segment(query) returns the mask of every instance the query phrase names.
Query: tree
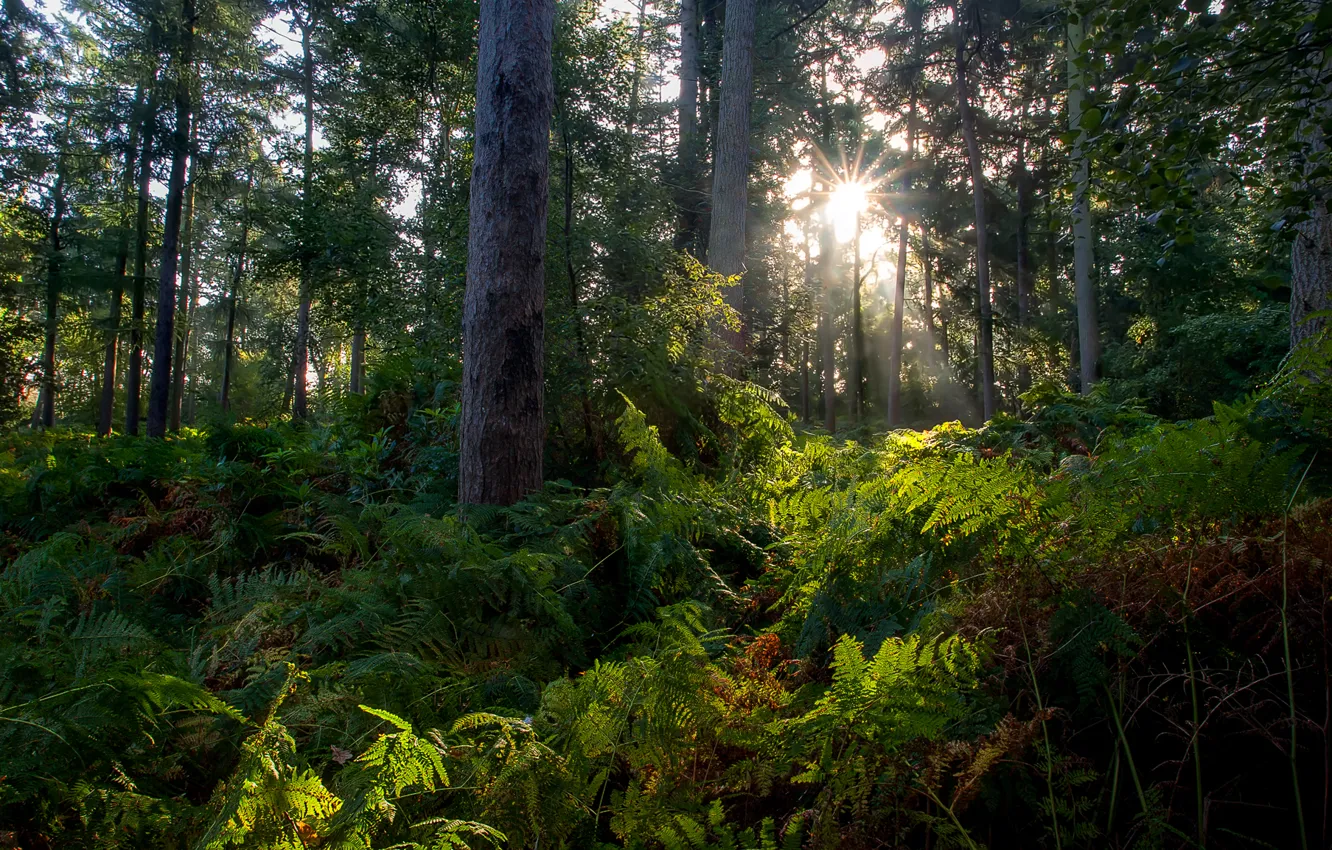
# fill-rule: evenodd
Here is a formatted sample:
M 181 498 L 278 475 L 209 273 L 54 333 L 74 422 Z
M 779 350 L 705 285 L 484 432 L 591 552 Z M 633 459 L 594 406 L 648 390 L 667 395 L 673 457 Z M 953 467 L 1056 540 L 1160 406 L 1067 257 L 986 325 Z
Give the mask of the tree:
M 993 322 L 990 277 L 990 255 L 988 241 L 984 165 L 978 140 L 975 115 L 971 102 L 967 48 L 969 26 L 963 21 L 963 9 L 955 2 L 950 5 L 954 16 L 955 58 L 954 69 L 959 113 L 973 195 L 977 297 L 979 315 L 978 342 L 978 376 L 984 417 L 989 420 L 996 412 L 993 348 Z
M 62 288 L 63 240 L 62 230 L 66 213 L 66 167 L 67 148 L 70 143 L 67 125 L 55 138 L 57 164 L 55 180 L 50 193 L 52 208 L 49 232 L 49 253 L 47 258 L 45 308 L 44 341 L 41 365 L 41 381 L 38 400 L 34 413 L 34 424 L 50 428 L 54 423 L 54 405 L 56 389 L 56 343 L 59 303 Z
M 723 42 L 721 97 L 717 129 L 712 198 L 712 211 L 708 247 L 708 263 L 713 270 L 729 278 L 743 274 L 745 270 L 746 220 L 750 134 L 750 114 L 753 84 L 753 62 L 756 0 L 727 0 Z M 736 352 L 744 349 L 745 300 L 743 283 L 728 288 L 725 293 L 726 302 L 741 315 L 743 329 L 738 332 L 724 331 L 725 340 Z
M 295 418 L 302 419 L 308 415 L 307 392 L 309 362 L 310 320 L 313 292 L 313 247 L 310 243 L 314 216 L 314 79 L 315 73 L 312 37 L 316 21 L 316 8 L 313 0 L 303 14 L 294 1 L 289 5 L 293 18 L 301 34 L 301 73 L 303 104 L 304 136 L 301 203 L 302 237 L 303 243 L 300 247 L 300 284 L 295 347 L 292 371 L 293 388 L 292 413 Z
M 462 324 L 464 358 L 459 470 L 459 501 L 463 504 L 511 504 L 542 485 L 543 476 L 544 426 L 543 394 L 544 270 L 548 173 L 548 138 L 553 105 L 552 50 L 555 0 L 518 4 L 495 0 L 481 0 L 476 92 L 476 117 L 465 303 Z
M 190 156 L 191 91 L 195 18 L 195 0 L 183 0 L 179 39 L 176 56 L 175 129 L 172 138 L 172 157 L 167 193 L 157 307 L 157 317 L 147 427 L 149 437 L 164 437 L 167 429 L 169 401 L 172 383 L 172 359 L 175 342 L 176 278 L 178 267 L 187 163 Z
M 1072 210 L 1072 231 L 1074 251 L 1074 284 L 1077 315 L 1080 387 L 1083 394 L 1088 394 L 1096 380 L 1099 355 L 1099 331 L 1096 296 L 1092 275 L 1094 261 L 1089 202 L 1090 182 L 1090 163 L 1085 147 L 1088 127 L 1083 124 L 1098 125 L 1099 111 L 1084 111 L 1087 85 L 1083 22 L 1077 10 L 1069 14 L 1067 38 L 1068 66 L 1067 108 L 1071 131 L 1074 135 L 1071 157 L 1074 174 L 1074 192 Z

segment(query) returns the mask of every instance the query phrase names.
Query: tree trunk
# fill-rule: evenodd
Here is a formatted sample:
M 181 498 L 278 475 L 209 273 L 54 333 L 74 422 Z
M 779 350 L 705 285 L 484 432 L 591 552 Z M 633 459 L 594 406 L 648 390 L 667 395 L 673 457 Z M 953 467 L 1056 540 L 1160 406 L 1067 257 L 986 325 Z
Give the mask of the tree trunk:
M 514 4 L 499 0 L 481 0 L 467 279 L 463 321 L 463 386 L 459 480 L 459 503 L 509 505 L 543 485 L 544 416 L 543 405 L 544 263 L 548 191 L 548 141 L 553 104 L 552 63 L 554 0 Z
M 42 363 L 42 375 L 37 405 L 34 414 L 34 424 L 52 428 L 54 422 L 54 398 L 56 389 L 55 370 L 55 355 L 58 320 L 59 297 L 61 289 L 62 257 L 63 246 L 61 236 L 61 230 L 65 213 L 65 145 L 69 142 L 63 132 L 57 141 L 61 147 L 57 169 L 57 176 L 53 190 L 53 212 L 49 236 L 51 251 L 48 261 L 47 278 L 45 327 Z
M 905 307 L 905 289 L 907 273 L 909 218 L 904 212 L 899 219 L 899 241 L 893 305 L 892 323 L 890 329 L 890 348 L 888 421 L 890 426 L 898 426 L 902 424 L 901 377 L 903 354 L 903 330 Z M 917 94 L 913 83 L 909 104 L 906 134 L 908 161 L 906 174 L 903 180 L 903 194 L 909 198 L 911 190 L 911 168 L 914 161 L 916 110 Z
M 1291 256 L 1291 290 L 1290 339 L 1292 350 L 1306 341 L 1324 332 L 1328 325 L 1328 316 L 1311 314 L 1332 310 L 1332 219 L 1325 207 L 1319 206 L 1314 210 L 1310 219 L 1298 225 Z
M 253 169 L 248 172 L 245 194 L 243 198 L 240 237 L 238 243 L 236 263 L 227 300 L 227 314 L 223 353 L 224 357 L 220 396 L 220 407 L 224 413 L 230 411 L 230 390 L 235 352 L 235 329 L 239 287 L 243 281 L 247 254 L 250 219 L 249 210 L 250 195 L 253 183 Z
M 148 246 L 149 209 L 153 159 L 153 145 L 156 128 L 156 98 L 150 94 L 148 112 L 145 118 L 139 167 L 136 218 L 135 270 L 133 283 L 131 313 L 131 335 L 128 368 L 126 377 L 125 432 L 136 437 L 139 431 L 141 385 L 143 368 L 143 337 Z
M 680 11 L 681 39 L 680 90 L 678 109 L 679 145 L 678 152 L 679 186 L 676 196 L 679 220 L 674 245 L 678 251 L 694 246 L 698 222 L 695 187 L 698 181 L 698 103 L 700 68 L 699 22 L 699 0 L 681 0 Z
M 190 75 L 192 68 L 192 46 L 195 17 L 194 0 L 184 0 L 182 44 L 179 49 L 175 100 L 176 104 L 176 125 L 172 140 L 173 150 L 166 202 L 162 252 L 160 267 L 154 354 L 146 432 L 149 437 L 165 437 L 171 382 L 171 365 L 175 338 L 176 280 L 185 188 L 186 166 L 190 153 Z
M 195 234 L 194 228 L 197 157 L 191 157 L 190 161 L 184 211 L 180 271 L 180 288 L 177 312 L 181 319 L 176 335 L 174 356 L 172 362 L 171 392 L 169 406 L 170 429 L 178 433 L 181 427 L 182 404 L 186 373 L 186 353 L 191 327 L 191 303 L 197 290 L 197 281 L 192 277 Z M 197 135 L 197 122 L 192 122 L 191 151 L 195 146 Z
M 358 325 L 354 330 L 352 339 L 350 373 L 350 393 L 358 395 L 364 394 L 364 353 L 366 338 L 366 329 Z
M 825 218 L 820 231 L 820 273 L 821 291 L 818 329 L 820 356 L 823 374 L 824 426 L 830 434 L 836 432 L 836 367 L 835 332 L 832 314 L 832 296 L 836 281 L 835 247 L 832 224 Z
M 1074 176 L 1074 194 L 1072 210 L 1072 230 L 1074 249 L 1074 277 L 1077 314 L 1080 390 L 1084 395 L 1089 393 L 1096 379 L 1099 356 L 1099 335 L 1096 296 L 1091 273 L 1094 261 L 1089 202 L 1090 168 L 1085 148 L 1086 133 L 1081 127 L 1087 85 L 1085 70 L 1079 60 L 1083 57 L 1082 44 L 1084 36 L 1081 20 L 1070 14 L 1067 33 L 1068 69 L 1067 105 L 1071 130 L 1076 134 L 1071 153 Z
M 863 395 L 863 380 L 865 360 L 862 322 L 861 271 L 861 234 L 862 226 L 861 213 L 857 210 L 855 217 L 853 241 L 852 302 L 852 321 L 850 371 L 849 377 L 850 391 L 851 416 L 853 423 L 859 424 L 862 419 Z
M 299 300 L 294 358 L 292 416 L 302 420 L 308 415 L 307 394 L 310 324 L 313 279 L 311 234 L 313 230 L 313 136 L 314 114 L 314 62 L 312 44 L 312 31 L 314 24 L 314 6 L 311 2 L 307 18 L 296 18 L 302 34 L 302 72 L 304 107 L 304 139 L 302 195 L 303 238 L 306 244 L 301 245 Z
M 1018 391 L 1025 392 L 1030 388 L 1031 380 L 1030 355 L 1031 348 L 1030 331 L 1030 306 L 1032 287 L 1032 276 L 1029 226 L 1031 210 L 1031 181 L 1027 166 L 1025 140 L 1019 140 L 1016 163 L 1017 213 L 1017 238 L 1016 279 L 1019 339 Z
M 967 34 L 958 4 L 953 4 L 956 49 L 955 78 L 962 132 L 965 141 L 973 191 L 976 247 L 977 294 L 979 319 L 978 348 L 978 373 L 981 386 L 980 391 L 984 419 L 989 420 L 996 413 L 993 356 L 993 323 L 990 286 L 988 241 L 986 229 L 986 215 L 984 166 L 977 138 L 976 123 L 970 100 L 966 57 Z
M 128 243 L 130 223 L 129 204 L 134 182 L 134 168 L 138 149 L 140 124 L 139 115 L 143 105 L 144 88 L 141 84 L 136 90 L 134 106 L 130 114 L 130 129 L 122 175 L 120 229 L 117 246 L 115 283 L 112 292 L 108 319 L 109 327 L 104 348 L 104 362 L 99 413 L 98 434 L 104 436 L 111 434 L 115 397 L 118 351 L 124 285 L 128 264 Z
M 809 358 L 809 343 L 807 338 L 802 338 L 801 345 L 801 419 L 807 426 L 811 421 L 810 379 Z
M 921 261 L 924 285 L 924 316 L 926 339 L 925 348 L 929 365 L 933 368 L 937 363 L 936 347 L 938 334 L 936 328 L 934 308 L 934 288 L 933 273 L 928 224 L 922 217 L 920 221 L 921 239 Z M 948 373 L 946 369 L 941 377 L 946 378 Z
M 708 264 L 715 271 L 728 277 L 742 275 L 744 270 L 746 238 L 747 178 L 750 137 L 750 113 L 753 83 L 753 60 L 756 0 L 727 0 L 723 42 L 721 98 L 716 139 L 711 218 L 708 248 Z M 746 322 L 743 282 L 726 288 L 724 295 L 726 302 L 740 315 L 743 328 Z M 738 333 L 727 330 L 722 336 L 733 350 L 744 350 L 744 329 Z
M 647 0 L 639 0 L 635 38 L 633 44 L 633 55 L 631 87 L 626 124 L 626 133 L 630 146 L 631 154 L 634 147 L 633 135 L 637 122 L 637 117 L 640 110 L 640 94 L 642 71 L 641 65 L 646 24 L 645 20 Z

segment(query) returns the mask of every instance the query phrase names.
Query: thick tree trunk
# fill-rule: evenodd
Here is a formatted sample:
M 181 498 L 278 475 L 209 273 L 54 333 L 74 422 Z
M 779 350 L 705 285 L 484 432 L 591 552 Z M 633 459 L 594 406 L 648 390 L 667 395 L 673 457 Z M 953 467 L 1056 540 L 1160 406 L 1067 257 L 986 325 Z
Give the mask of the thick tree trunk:
M 139 163 L 134 279 L 132 291 L 130 349 L 126 379 L 125 432 L 135 437 L 139 432 L 141 386 L 143 369 L 143 338 L 147 265 L 150 192 L 154 154 L 153 145 L 156 126 L 156 99 L 150 95 L 148 113 L 145 119 L 141 153 Z
M 1072 230 L 1074 249 L 1074 284 L 1077 313 L 1080 389 L 1084 395 L 1089 393 L 1096 380 L 1099 355 L 1099 334 L 1096 293 L 1092 278 L 1094 260 L 1089 201 L 1090 181 L 1090 167 L 1085 148 L 1086 133 L 1081 128 L 1084 101 L 1087 87 L 1085 70 L 1079 60 L 1082 56 L 1083 27 L 1079 18 L 1070 15 L 1067 36 L 1068 66 L 1067 106 L 1071 130 L 1076 134 L 1071 154 L 1074 177 L 1074 193 L 1072 211 Z
M 892 323 L 890 327 L 890 354 L 889 379 L 888 418 L 889 426 L 900 426 L 903 420 L 901 398 L 901 377 L 903 354 L 903 332 L 908 251 L 909 219 L 905 213 L 899 218 L 899 241 L 893 305 Z M 909 197 L 911 190 L 911 165 L 914 161 L 916 110 L 917 96 L 914 85 L 910 97 L 906 134 L 908 162 L 906 175 L 903 180 L 903 194 Z
M 678 125 L 679 143 L 678 152 L 679 186 L 675 194 L 679 219 L 674 244 L 677 249 L 686 249 L 694 246 L 698 224 L 697 205 L 695 188 L 698 182 L 698 101 L 700 70 L 699 17 L 699 0 L 681 0 L 680 9 L 681 40 L 680 89 L 678 108 Z
M 721 100 L 716 139 L 710 231 L 708 247 L 708 264 L 715 271 L 728 277 L 742 275 L 745 270 L 747 187 L 750 135 L 750 113 L 753 83 L 753 60 L 756 0 L 727 0 L 723 42 Z M 743 282 L 725 289 L 725 300 L 741 317 L 742 327 L 746 322 Z M 735 351 L 744 351 L 744 329 L 738 333 L 727 330 L 722 337 Z
M 304 140 L 302 191 L 302 209 L 304 240 L 308 243 L 301 246 L 299 298 L 294 359 L 292 413 L 294 418 L 303 419 L 308 415 L 307 386 L 309 363 L 310 320 L 313 282 L 312 247 L 308 242 L 313 231 L 313 136 L 314 114 L 314 61 L 312 45 L 312 31 L 314 24 L 314 7 L 312 2 L 305 20 L 297 19 L 302 33 L 302 70 L 305 132 Z
M 191 156 L 183 216 L 179 298 L 177 306 L 177 313 L 181 320 L 177 329 L 172 366 L 171 389 L 169 405 L 169 428 L 178 433 L 181 427 L 182 405 L 186 373 L 186 353 L 191 327 L 191 303 L 197 290 L 197 282 L 193 277 L 195 199 L 196 195 L 196 158 Z M 192 132 L 190 150 L 194 149 L 197 132 Z
M 1332 217 L 1325 208 L 1316 208 L 1309 220 L 1298 225 L 1291 257 L 1291 290 L 1290 337 L 1292 349 L 1324 332 L 1328 325 L 1328 316 L 1311 314 L 1332 311 Z
M 172 141 L 173 148 L 166 202 L 162 254 L 160 266 L 154 355 L 147 422 L 148 437 L 165 437 L 171 382 L 171 365 L 175 338 L 174 327 L 178 264 L 187 161 L 190 154 L 190 75 L 192 68 L 192 46 L 195 15 L 194 0 L 184 0 L 182 43 L 179 49 L 176 90 L 176 125 Z
M 993 355 L 993 321 L 991 300 L 990 269 L 987 230 L 984 165 L 978 143 L 975 117 L 970 100 L 966 54 L 967 34 L 958 5 L 953 5 L 956 48 L 955 78 L 962 131 L 966 147 L 973 192 L 976 247 L 976 267 L 979 326 L 978 341 L 978 372 L 984 419 L 989 420 L 996 413 Z
M 521 5 L 498 0 L 481 0 L 476 110 L 467 277 L 463 322 L 464 353 L 459 503 L 509 505 L 542 486 L 543 477 L 544 417 L 543 402 L 544 262 L 548 191 L 548 141 L 553 103 L 552 64 L 554 0 L 532 0 Z
M 110 300 L 107 337 L 104 347 L 102 384 L 99 411 L 98 434 L 105 436 L 111 433 L 113 425 L 118 353 L 124 287 L 128 264 L 130 216 L 129 205 L 134 183 L 134 168 L 137 157 L 140 125 L 139 114 L 143 105 L 144 90 L 141 84 L 136 90 L 134 106 L 130 114 L 130 133 L 126 149 L 122 177 L 120 227 L 117 245 L 115 282 Z

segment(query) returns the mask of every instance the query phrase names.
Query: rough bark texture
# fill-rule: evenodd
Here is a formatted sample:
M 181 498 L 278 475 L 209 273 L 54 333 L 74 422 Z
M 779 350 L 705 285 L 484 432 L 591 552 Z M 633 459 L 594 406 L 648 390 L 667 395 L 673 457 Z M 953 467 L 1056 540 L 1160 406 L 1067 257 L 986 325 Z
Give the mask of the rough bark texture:
M 753 83 L 753 60 L 756 0 L 727 0 L 723 42 L 721 93 L 716 140 L 710 230 L 708 246 L 708 264 L 714 271 L 727 276 L 740 275 L 744 272 L 750 117 Z M 745 319 L 744 286 L 740 284 L 725 289 L 725 301 L 740 314 L 743 323 Z M 723 335 L 727 343 L 736 350 L 743 349 L 743 334 L 727 330 Z
M 480 10 L 475 136 L 471 196 L 467 278 L 463 320 L 464 355 L 459 500 L 463 504 L 511 504 L 542 485 L 543 476 L 544 415 L 543 404 L 544 263 L 548 185 L 548 140 L 553 101 L 551 57 L 555 0 L 482 0 Z
M 996 413 L 993 356 L 993 326 L 986 210 L 984 166 L 978 142 L 975 117 L 970 100 L 966 52 L 967 36 L 960 7 L 954 6 L 954 31 L 956 43 L 955 79 L 962 132 L 965 141 L 973 193 L 976 248 L 976 269 L 979 322 L 978 345 L 978 376 L 984 419 L 989 420 Z
M 1077 134 L 1071 153 L 1074 176 L 1074 191 L 1072 211 L 1072 230 L 1074 250 L 1074 290 L 1077 314 L 1080 390 L 1084 395 L 1089 393 L 1096 380 L 1099 355 L 1099 334 L 1096 294 L 1091 275 L 1094 261 L 1089 202 L 1090 168 L 1085 149 L 1085 134 L 1081 128 L 1086 87 L 1086 74 L 1079 60 L 1084 35 L 1080 19 L 1070 16 L 1067 35 L 1068 73 L 1067 108 L 1071 130 Z
M 314 114 L 314 59 L 311 39 L 314 20 L 312 4 L 307 18 L 296 18 L 302 34 L 302 72 L 304 107 L 304 137 L 302 197 L 304 239 L 309 240 L 313 225 L 313 136 Z M 312 247 L 307 243 L 301 249 L 299 300 L 294 358 L 292 415 L 299 420 L 308 415 L 307 396 L 307 379 L 309 364 L 310 317 L 313 284 Z
M 142 148 L 139 164 L 139 178 L 136 217 L 135 265 L 131 304 L 131 328 L 129 358 L 126 377 L 125 432 L 130 435 L 137 435 L 139 431 L 143 349 L 143 337 L 148 244 L 148 222 L 153 159 L 153 136 L 155 132 L 155 104 L 150 96 L 148 115 L 145 119 Z
M 1309 339 L 1324 332 L 1328 325 L 1328 317 L 1310 315 L 1332 310 L 1332 218 L 1325 208 L 1317 208 L 1309 220 L 1298 225 L 1291 257 L 1291 290 L 1290 337 L 1292 349 Z
M 177 59 L 178 63 L 175 100 L 176 124 L 172 140 L 172 161 L 167 192 L 161 263 L 159 269 L 159 287 L 153 364 L 147 421 L 148 437 L 163 437 L 166 433 L 171 382 L 171 365 L 175 338 L 174 327 L 179 253 L 187 163 L 189 157 L 191 112 L 190 83 L 194 21 L 194 0 L 184 0 L 182 41 Z

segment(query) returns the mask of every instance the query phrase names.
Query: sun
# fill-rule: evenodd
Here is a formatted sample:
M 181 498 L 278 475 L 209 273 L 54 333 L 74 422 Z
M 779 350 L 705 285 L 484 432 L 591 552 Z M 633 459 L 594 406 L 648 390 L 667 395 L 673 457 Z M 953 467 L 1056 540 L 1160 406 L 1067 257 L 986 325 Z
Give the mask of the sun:
M 846 243 L 854 238 L 857 226 L 857 216 L 867 208 L 867 186 L 857 181 L 839 183 L 830 194 L 825 209 L 827 220 L 833 225 L 835 237 L 839 243 Z

